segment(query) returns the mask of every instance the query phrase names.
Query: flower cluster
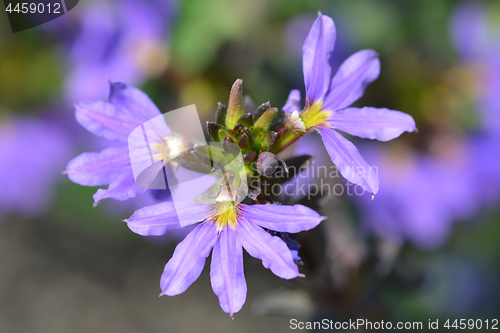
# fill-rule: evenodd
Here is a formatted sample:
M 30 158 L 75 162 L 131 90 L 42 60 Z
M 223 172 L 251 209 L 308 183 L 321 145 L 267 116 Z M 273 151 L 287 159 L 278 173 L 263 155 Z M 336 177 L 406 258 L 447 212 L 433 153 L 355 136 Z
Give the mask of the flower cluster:
M 223 310 L 231 315 L 240 310 L 245 301 L 247 291 L 243 266 L 243 248 L 277 276 L 286 279 L 302 276 L 296 263 L 300 262 L 297 243 L 288 235 L 315 228 L 324 218 L 314 210 L 302 205 L 280 205 L 279 200 L 261 189 L 268 184 L 283 184 L 296 175 L 292 172 L 286 172 L 307 162 L 311 156 L 300 156 L 284 159 L 280 153 L 287 147 L 314 129 L 320 132 L 330 157 L 344 177 L 374 194 L 378 191 L 378 176 L 364 173 L 369 167 L 352 143 L 346 140 L 337 130 L 362 137 L 384 141 L 391 140 L 405 131 L 415 131 L 415 123 L 409 115 L 397 111 L 371 108 L 346 108 L 362 95 L 366 86 L 379 75 L 379 61 L 375 52 L 367 50 L 356 53 L 345 61 L 332 79 L 328 60 L 333 50 L 335 38 L 335 27 L 331 18 L 320 14 L 306 39 L 303 50 L 303 63 L 306 91 L 306 105 L 300 112 L 300 92 L 293 90 L 282 112 L 267 102 L 254 109 L 243 96 L 242 80 L 237 80 L 232 86 L 227 107 L 219 102 L 214 122 L 208 122 L 206 128 L 212 143 L 205 145 L 182 144 L 183 149 L 171 149 L 172 138 L 181 138 L 164 124 L 155 135 L 156 141 L 146 146 L 156 151 L 150 154 L 156 173 L 165 167 L 182 168 L 219 174 L 220 179 L 207 188 L 191 190 L 202 193 L 193 200 L 176 201 L 174 194 L 169 200 L 137 210 L 126 222 L 131 231 L 144 236 L 163 235 L 171 230 L 198 224 L 179 245 L 166 265 L 161 278 L 161 295 L 177 295 L 185 291 L 199 276 L 211 251 L 211 283 Z M 136 89 L 120 83 L 112 83 L 109 102 L 88 102 L 77 104 L 77 120 L 90 131 L 105 138 L 122 142 L 121 146 L 109 148 L 100 153 L 84 153 L 69 163 L 67 173 L 74 182 L 90 186 L 110 184 L 108 190 L 99 190 L 94 197 L 96 202 L 107 197 L 123 200 L 143 192 L 133 175 L 130 158 L 134 158 L 133 149 L 135 141 L 131 132 L 161 114 L 145 94 Z

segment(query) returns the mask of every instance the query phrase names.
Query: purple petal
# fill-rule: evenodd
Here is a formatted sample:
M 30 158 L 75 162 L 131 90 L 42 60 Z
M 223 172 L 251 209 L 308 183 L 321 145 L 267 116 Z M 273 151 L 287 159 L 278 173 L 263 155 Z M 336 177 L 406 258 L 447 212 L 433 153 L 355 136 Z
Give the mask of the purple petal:
M 295 233 L 311 229 L 317 226 L 325 218 L 321 216 L 313 210 L 307 207 L 298 204 L 293 206 L 277 205 L 241 205 L 241 210 L 244 217 L 250 221 L 262 227 L 276 231 L 283 232 Z
M 140 123 L 142 123 L 161 115 L 161 113 L 156 106 L 144 92 L 136 88 L 120 82 L 110 82 L 110 87 L 109 102 L 112 104 L 123 113 L 126 114 L 135 119 Z
M 166 190 L 168 187 L 169 189 L 166 177 L 164 172 L 167 172 L 167 168 L 164 168 L 163 161 L 159 160 L 151 164 L 139 173 L 131 167 L 132 172 L 135 180 L 136 185 L 142 188 L 149 189 L 155 189 Z
M 203 204 L 190 201 L 180 201 L 176 200 L 174 201 L 176 212 L 180 220 L 180 224 L 182 227 L 186 226 L 203 221 L 212 213 L 214 206 L 210 204 Z
M 71 160 L 68 164 L 65 172 L 68 176 L 70 180 L 78 184 L 86 186 L 99 186 L 109 184 L 119 177 L 120 175 L 131 171 L 130 160 L 127 146 L 123 146 L 119 147 L 112 147 L 105 149 L 101 153 L 90 152 L 84 153 Z
M 169 231 L 181 227 L 175 211 L 175 207 L 172 201 L 166 201 L 158 204 L 142 208 L 136 211 L 129 219 L 125 220 L 130 230 L 140 235 L 147 236 L 159 236 L 163 235 Z
M 295 89 L 291 91 L 286 102 L 286 103 L 282 108 L 284 112 L 288 113 L 292 113 L 296 111 L 300 112 L 301 108 L 300 107 L 301 98 L 300 91 Z
M 303 68 L 305 83 L 307 100 L 312 103 L 323 98 L 328 89 L 329 83 L 331 76 L 331 68 L 329 64 L 330 55 L 334 48 L 336 33 L 335 25 L 331 18 L 320 14 L 314 23 L 305 41 L 303 48 Z
M 234 229 L 230 227 L 225 227 L 221 232 L 218 240 L 215 244 L 212 254 L 211 270 L 210 275 L 212 288 L 214 292 L 219 298 L 221 308 L 232 316 L 241 309 L 246 299 L 247 288 L 244 275 L 243 262 L 243 250 Z
M 94 206 L 98 204 L 102 199 L 112 198 L 118 200 L 123 201 L 136 196 L 147 190 L 136 185 L 131 169 L 127 174 L 123 174 L 109 185 L 108 189 L 100 189 L 93 195 L 94 201 Z
M 204 222 L 197 226 L 176 248 L 172 257 L 166 265 L 160 281 L 162 295 L 167 295 L 172 296 L 177 295 L 183 292 L 198 278 L 202 271 L 208 256 L 218 237 L 215 223 L 209 222 Z
M 377 194 L 379 183 L 376 169 L 372 168 L 361 156 L 355 146 L 341 135 L 334 130 L 325 126 L 321 126 L 317 128 L 322 137 L 323 141 L 332 161 L 336 166 L 340 172 L 348 181 L 361 186 L 367 191 L 373 194 Z
M 151 147 L 151 140 L 144 131 L 145 126 L 140 126 L 135 128 L 130 134 L 128 138 L 128 146 L 131 164 L 131 168 L 136 179 L 137 184 L 141 187 L 153 189 L 165 189 L 166 187 L 165 183 L 166 179 L 158 179 L 160 182 L 152 184 L 153 179 L 158 176 L 158 171 L 161 171 L 161 166 L 156 165 L 159 161 L 154 159 Z M 155 137 L 160 137 L 158 133 Z M 160 119 L 164 121 L 163 117 Z
M 76 112 L 75 113 L 77 121 L 84 127 L 91 132 L 97 135 L 110 140 L 116 140 L 127 143 L 128 141 L 128 137 L 132 130 L 141 125 L 141 122 L 127 114 L 122 112 L 112 104 L 101 101 L 95 102 L 81 102 L 75 105 Z
M 333 79 L 323 105 L 324 109 L 333 111 L 345 108 L 349 106 L 362 96 L 367 85 L 373 81 L 379 76 L 380 70 L 380 62 L 377 53 L 372 50 L 362 50 L 352 55 L 343 62 Z
M 240 218 L 238 221 L 237 230 L 238 238 L 245 250 L 252 256 L 261 260 L 264 267 L 269 269 L 276 275 L 284 279 L 291 279 L 300 276 L 297 266 L 294 262 L 292 254 L 285 243 L 278 237 L 272 236 L 260 227 L 248 221 L 244 218 Z
M 412 132 L 416 129 L 415 122 L 411 116 L 403 112 L 390 110 L 383 108 L 381 109 L 368 107 L 362 108 L 348 108 L 334 112 L 327 122 L 334 128 L 362 138 L 375 139 L 382 141 L 388 141 L 400 136 L 404 131 Z

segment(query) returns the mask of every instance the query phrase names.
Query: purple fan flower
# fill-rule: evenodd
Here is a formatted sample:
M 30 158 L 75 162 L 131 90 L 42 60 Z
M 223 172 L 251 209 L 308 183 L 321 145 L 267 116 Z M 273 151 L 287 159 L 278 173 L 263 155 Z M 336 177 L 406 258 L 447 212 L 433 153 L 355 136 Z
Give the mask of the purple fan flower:
M 145 189 L 137 185 L 134 176 L 129 155 L 128 137 L 133 130 L 149 120 L 161 115 L 160 111 L 144 92 L 138 89 L 122 83 L 110 83 L 110 91 L 108 102 L 101 101 L 93 102 L 81 102 L 76 105 L 76 119 L 85 128 L 96 135 L 108 140 L 114 141 L 115 145 L 105 149 L 99 153 L 93 152 L 87 152 L 80 155 L 69 162 L 66 171 L 70 180 L 78 184 L 86 186 L 99 186 L 109 184 L 108 190 L 100 189 L 94 194 L 94 206 L 107 197 L 122 201 L 143 193 Z M 153 151 L 156 143 L 161 148 L 166 143 L 161 140 L 168 138 L 170 132 L 165 123 L 164 126 L 156 129 L 158 142 L 150 142 Z M 164 166 L 159 157 L 152 166 L 158 172 Z M 154 150 L 154 156 L 158 156 Z M 164 153 L 159 151 L 159 155 Z
M 224 201 L 214 204 L 189 203 L 183 209 L 182 215 L 189 216 L 189 221 L 183 220 L 183 225 L 178 221 L 174 204 L 170 202 L 165 202 L 136 211 L 132 217 L 126 221 L 130 229 L 136 233 L 147 236 L 162 235 L 171 230 L 200 222 L 196 227 L 176 248 L 172 257 L 166 265 L 160 281 L 162 295 L 174 296 L 183 292 L 199 277 L 212 248 L 211 275 L 212 288 L 219 299 L 221 308 L 232 316 L 241 309 L 245 301 L 247 290 L 243 267 L 243 247 L 252 256 L 262 260 L 263 265 L 281 278 L 290 279 L 301 276 L 295 263 L 292 252 L 281 238 L 269 234 L 263 228 L 281 232 L 294 233 L 315 228 L 324 218 L 309 208 L 299 205 L 290 206 L 272 205 L 249 205 L 239 204 L 232 201 Z M 175 205 L 179 210 L 179 203 Z
M 70 68 L 66 84 L 66 93 L 68 101 L 92 100 L 102 98 L 105 91 L 108 80 L 126 82 L 136 85 L 151 77 L 161 74 L 167 65 L 168 33 L 174 10 L 173 1 L 148 0 L 144 1 L 126 0 L 115 0 L 110 2 L 104 1 L 94 2 L 82 7 L 80 18 L 80 29 L 73 39 L 69 54 Z
M 368 107 L 360 108 L 347 108 L 354 102 L 362 96 L 366 86 L 378 77 L 380 70 L 380 63 L 376 52 L 369 50 L 362 50 L 349 57 L 339 68 L 335 76 L 331 77 L 332 71 L 329 61 L 334 47 L 336 32 L 333 20 L 329 17 L 319 14 L 306 39 L 303 48 L 303 68 L 306 91 L 306 104 L 299 116 L 300 104 L 300 92 L 296 90 L 291 91 L 287 102 L 283 109 L 287 114 L 296 131 L 308 131 L 315 128 L 321 135 L 326 148 L 332 160 L 344 177 L 353 183 L 361 185 L 366 190 L 374 194 L 378 192 L 378 179 L 367 163 L 361 156 L 355 146 L 335 130 L 340 130 L 349 134 L 365 138 L 386 141 L 394 139 L 406 131 L 411 132 L 415 130 L 415 123 L 412 117 L 402 112 Z
M 4 213 L 16 213 L 28 216 L 32 216 L 43 212 L 48 206 L 54 188 L 64 166 L 71 153 L 71 146 L 68 134 L 54 123 L 39 119 L 19 118 L 0 122 L 0 189 L 0 216 Z

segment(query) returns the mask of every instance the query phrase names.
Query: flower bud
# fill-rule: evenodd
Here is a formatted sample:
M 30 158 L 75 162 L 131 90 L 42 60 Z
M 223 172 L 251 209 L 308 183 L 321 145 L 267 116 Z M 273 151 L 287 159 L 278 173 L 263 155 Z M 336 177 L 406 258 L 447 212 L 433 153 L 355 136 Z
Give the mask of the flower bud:
M 250 113 L 246 113 L 240 117 L 237 122 L 237 124 L 240 124 L 245 127 L 249 128 L 253 127 L 252 115 Z
M 269 176 L 273 174 L 276 170 L 278 166 L 278 160 L 274 154 L 269 152 L 264 152 L 260 154 L 259 154 L 257 162 L 257 169 L 260 174 L 264 176 Z
M 237 122 L 240 117 L 245 113 L 243 105 L 243 101 L 242 80 L 240 79 L 236 80 L 231 89 L 225 122 L 226 128 L 233 129 Z
M 257 156 L 257 153 L 253 151 L 250 152 L 243 155 L 243 160 L 245 164 L 249 164 L 254 161 Z
M 215 118 L 215 122 L 221 125 L 224 125 L 225 123 L 226 116 L 227 112 L 227 107 L 223 104 L 219 102 L 218 101 L 218 106 L 216 112 Z
M 206 124 L 208 134 L 213 141 L 219 142 L 223 140 L 226 137 L 231 135 L 223 126 L 213 122 L 208 122 L 207 120 L 207 126 Z
M 258 137 L 260 133 L 267 133 L 269 130 L 272 121 L 278 112 L 278 108 L 271 108 L 264 112 L 261 117 L 260 116 L 258 120 L 255 121 L 254 129 L 253 127 L 252 133 L 254 137 Z
M 255 121 L 261 117 L 264 112 L 271 108 L 271 105 L 269 101 L 260 105 L 255 111 L 253 116 L 253 120 Z

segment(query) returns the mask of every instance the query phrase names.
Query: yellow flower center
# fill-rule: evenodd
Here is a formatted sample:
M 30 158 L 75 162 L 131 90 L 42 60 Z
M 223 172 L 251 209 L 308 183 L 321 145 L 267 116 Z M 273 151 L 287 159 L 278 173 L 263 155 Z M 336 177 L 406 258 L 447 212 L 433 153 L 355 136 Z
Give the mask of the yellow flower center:
M 314 103 L 311 107 L 305 110 L 301 115 L 302 120 L 305 125 L 307 131 L 312 127 L 321 125 L 325 125 L 329 126 L 327 119 L 331 116 L 333 112 L 322 109 L 322 101 L 317 101 L 319 102 Z
M 237 204 L 233 201 L 223 201 L 217 203 L 213 213 L 209 220 L 213 221 L 217 226 L 217 230 L 220 231 L 228 225 L 234 229 L 236 226 L 238 216 L 237 209 Z
M 166 164 L 170 162 L 177 157 L 181 153 L 189 148 L 187 142 L 182 138 L 174 134 L 175 135 L 170 135 L 160 139 L 160 143 L 154 143 L 150 145 L 153 151 L 153 158 L 157 161 L 164 160 Z

